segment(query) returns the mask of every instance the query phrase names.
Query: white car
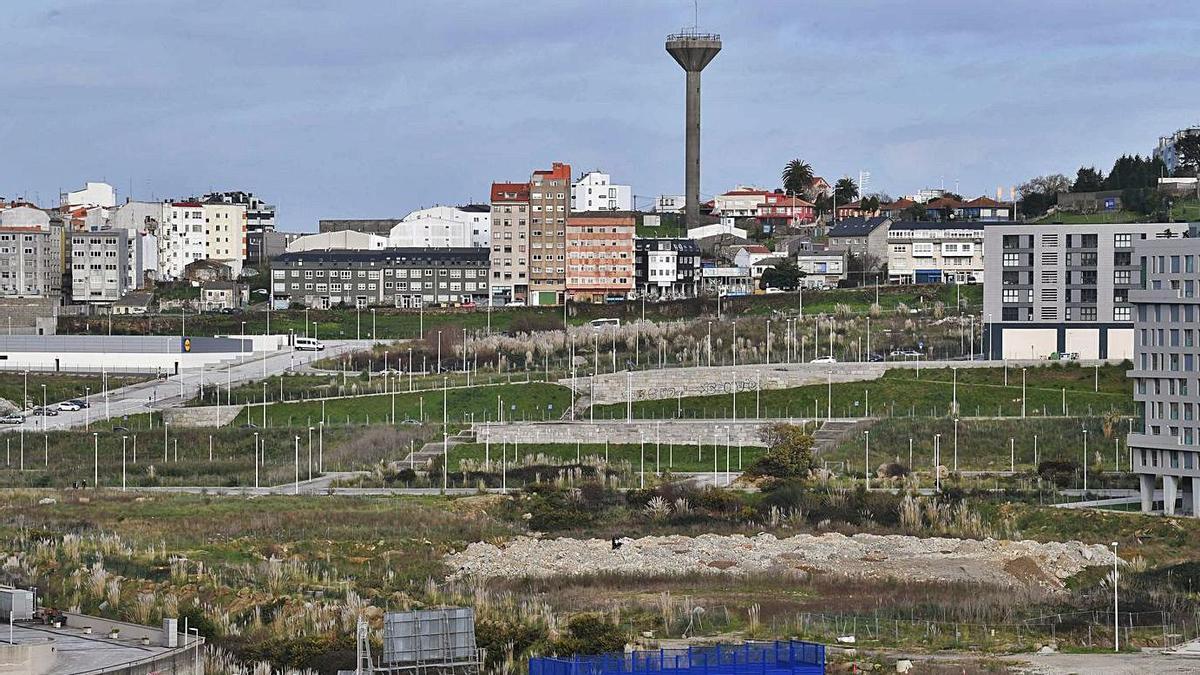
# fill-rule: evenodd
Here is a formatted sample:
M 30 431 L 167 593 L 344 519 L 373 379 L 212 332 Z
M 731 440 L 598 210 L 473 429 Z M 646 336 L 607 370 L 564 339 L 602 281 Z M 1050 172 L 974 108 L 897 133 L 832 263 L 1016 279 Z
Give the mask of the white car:
M 779 288 L 773 287 L 768 287 L 764 289 L 764 294 L 780 294 L 785 292 L 784 290 Z
M 58 405 L 58 411 L 69 412 L 78 411 L 82 409 L 78 404 L 70 402 L 63 402 Z
M 837 359 L 832 356 L 824 356 L 813 359 L 810 363 L 815 364 L 822 364 L 837 363 Z

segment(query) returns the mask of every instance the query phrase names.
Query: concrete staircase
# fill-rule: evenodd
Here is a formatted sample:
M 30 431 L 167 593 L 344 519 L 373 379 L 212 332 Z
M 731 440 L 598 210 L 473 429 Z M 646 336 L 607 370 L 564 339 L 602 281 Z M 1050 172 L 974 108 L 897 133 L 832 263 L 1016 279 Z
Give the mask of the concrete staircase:
M 448 438 L 444 444 L 439 440 L 429 442 L 411 453 L 398 463 L 397 468 L 405 468 L 414 467 L 423 468 L 431 461 L 443 455 L 448 449 L 464 443 L 473 443 L 477 440 L 474 430 L 466 429 Z
M 824 421 L 819 429 L 813 433 L 814 442 L 813 447 L 814 455 L 820 455 L 825 452 L 834 450 L 842 441 L 860 434 L 864 430 L 869 429 L 874 422 L 871 418 L 862 420 L 830 420 Z

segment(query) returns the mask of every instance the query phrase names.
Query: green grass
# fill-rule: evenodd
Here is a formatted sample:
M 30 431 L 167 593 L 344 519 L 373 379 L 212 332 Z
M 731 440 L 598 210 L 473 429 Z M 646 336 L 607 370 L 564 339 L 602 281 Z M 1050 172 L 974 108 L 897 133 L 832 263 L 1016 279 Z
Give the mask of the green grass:
M 960 420 L 957 426 L 957 466 L 960 471 L 1009 471 L 1012 462 L 1011 439 L 1018 471 L 1034 469 L 1034 437 L 1037 437 L 1038 461 L 1053 460 L 1083 464 L 1083 428 L 1088 430 L 1088 451 L 1092 458 L 1091 469 L 1113 471 L 1115 458 L 1120 460 L 1122 469 L 1127 468 L 1128 454 L 1123 439 L 1128 427 L 1122 422 L 1117 436 L 1121 439 L 1119 451 L 1114 458 L 1114 441 L 1104 437 L 1102 419 L 1095 417 L 1080 418 L 1009 419 L 997 420 Z M 912 468 L 921 473 L 932 474 L 935 434 L 941 434 L 941 464 L 953 470 L 955 459 L 955 425 L 952 419 L 891 418 L 878 421 L 870 427 L 870 446 L 872 467 L 892 460 L 909 467 L 909 440 L 912 439 Z M 866 436 L 858 434 L 819 456 L 819 460 L 842 461 L 853 472 L 862 473 Z
M 30 372 L 27 378 L 21 373 L 6 372 L 0 375 L 0 397 L 12 402 L 20 408 L 23 396 L 28 395 L 28 407 L 41 406 L 43 402 L 42 384 L 46 386 L 45 398 L 51 405 L 72 398 L 84 398 L 86 388 L 90 388 L 93 405 L 102 405 L 103 398 L 96 395 L 103 391 L 103 382 L 101 374 L 91 375 L 47 373 Z M 107 378 L 109 390 L 146 380 L 150 377 L 128 376 L 111 376 Z
M 485 460 L 490 457 L 493 470 L 498 470 L 502 454 L 507 454 L 510 462 L 521 464 L 539 464 L 538 455 L 552 458 L 562 463 L 575 463 L 579 461 L 585 464 L 608 464 L 627 463 L 637 472 L 644 465 L 646 471 L 700 472 L 713 470 L 712 445 L 699 448 L 695 445 L 655 444 L 652 440 L 644 444 L 612 444 L 608 446 L 602 443 L 568 444 L 543 443 L 531 444 L 493 444 L 476 443 L 457 445 L 450 450 L 450 466 L 465 470 L 461 463 L 467 459 L 476 469 L 485 466 Z M 740 449 L 741 466 L 747 466 L 763 454 L 764 448 L 747 446 Z M 730 465 L 732 470 L 739 470 L 739 449 L 734 445 L 730 450 Z M 718 469 L 724 472 L 726 455 L 725 446 L 721 444 L 718 449 Z
M 737 417 L 825 417 L 828 410 L 835 417 L 950 416 L 954 389 L 950 368 L 933 369 L 892 369 L 879 380 L 833 384 L 831 388 L 821 384 L 791 388 L 742 392 L 736 396 Z M 1026 385 L 1026 414 L 1031 416 L 1101 414 L 1110 410 L 1133 414 L 1132 391 L 1088 391 L 1086 370 L 1077 366 L 1075 370 L 1046 368 L 1028 371 Z M 958 416 L 1021 416 L 1021 390 L 1018 370 L 1015 378 L 1010 368 L 1009 385 L 959 382 L 957 388 Z M 633 402 L 633 415 L 638 418 L 727 418 L 733 416 L 733 394 Z M 626 404 L 594 405 L 595 418 L 618 419 L 626 416 Z M 984 382 L 1003 376 L 1002 369 L 993 369 L 996 374 L 980 373 L 973 376 Z M 1106 381 L 1113 379 L 1118 366 L 1108 366 Z M 1063 387 L 1068 388 L 1065 411 L 1063 404 Z M 961 376 L 970 370 L 958 369 Z M 832 405 L 828 401 L 832 390 Z
M 1059 211 L 1032 222 L 1043 223 L 1086 224 L 1106 224 L 1139 222 L 1145 220 L 1145 216 L 1132 211 L 1121 210 L 1117 211 L 1108 211 L 1089 214 Z
M 444 394 L 440 389 L 424 392 L 395 394 L 277 404 L 266 406 L 266 427 L 291 426 L 303 427 L 316 424 L 322 417 L 322 409 L 329 425 L 364 424 L 383 424 L 392 414 L 392 401 L 395 400 L 395 418 L 402 421 L 408 419 L 441 424 Z M 498 398 L 503 401 L 505 419 L 528 420 L 558 419 L 572 401 L 570 390 L 558 385 L 534 382 L 527 384 L 511 384 L 449 389 L 446 396 L 447 416 L 452 425 L 474 420 L 496 419 Z M 248 407 L 233 424 L 241 425 L 248 422 L 262 426 L 262 407 Z

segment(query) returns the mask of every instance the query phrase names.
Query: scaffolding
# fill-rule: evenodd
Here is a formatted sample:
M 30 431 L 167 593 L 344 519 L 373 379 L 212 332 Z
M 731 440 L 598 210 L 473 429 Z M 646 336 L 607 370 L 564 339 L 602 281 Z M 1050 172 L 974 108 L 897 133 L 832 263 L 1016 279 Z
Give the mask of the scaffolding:
M 539 657 L 530 659 L 529 675 L 737 675 L 754 673 L 761 675 L 822 675 L 825 671 L 825 647 L 821 644 L 798 641 L 749 642 L 741 645 L 722 645 L 577 656 L 566 658 Z

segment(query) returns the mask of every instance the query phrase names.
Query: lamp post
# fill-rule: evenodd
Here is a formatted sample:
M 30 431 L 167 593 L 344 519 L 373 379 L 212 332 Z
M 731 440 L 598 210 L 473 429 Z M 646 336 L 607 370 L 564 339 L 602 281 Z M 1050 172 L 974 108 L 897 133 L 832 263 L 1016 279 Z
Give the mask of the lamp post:
M 299 495 L 299 445 L 300 435 L 294 435 L 294 447 L 295 457 L 294 464 L 295 472 L 294 491 L 294 495 Z
M 98 488 L 98 432 L 93 432 L 94 446 L 94 459 L 93 488 Z
M 1118 542 L 1115 541 L 1111 543 L 1113 551 L 1113 589 L 1114 611 L 1114 652 L 1119 652 L 1119 611 L 1118 582 L 1119 578 L 1117 550 Z
M 122 435 L 122 492 L 126 491 L 126 440 L 127 436 Z
M 956 415 L 958 414 L 957 389 L 957 367 L 952 367 L 952 413 Z
M 870 491 L 870 484 L 869 469 L 870 465 L 869 456 L 869 430 L 864 430 L 865 446 L 864 477 L 866 490 Z
M 935 434 L 934 443 L 934 459 L 935 487 L 935 491 L 940 493 L 940 439 L 941 433 Z
M 372 321 L 371 340 L 377 339 L 377 334 L 376 329 L 377 325 L 376 320 L 376 309 L 371 307 Z
M 1026 369 L 1024 366 L 1021 370 L 1022 374 L 1022 394 L 1021 398 L 1022 404 L 1022 418 L 1026 418 Z
M 308 448 L 308 480 L 312 480 L 313 461 L 312 444 L 312 438 L 314 427 L 310 426 L 308 428 L 308 440 L 307 444 Z
M 323 432 L 324 422 L 323 420 L 318 423 L 318 471 L 323 473 Z
M 41 387 L 43 391 L 43 410 L 42 408 L 43 432 L 45 436 L 47 428 L 48 407 L 48 403 L 46 391 L 46 384 L 42 384 Z
M 90 426 L 90 412 L 89 403 L 90 391 L 90 387 L 85 387 L 84 409 L 85 413 L 85 431 L 89 430 Z
M 1083 434 L 1083 494 L 1081 498 L 1086 499 L 1087 488 L 1088 468 L 1087 438 L 1088 431 L 1086 428 L 1082 430 Z
M 254 432 L 254 458 L 255 480 L 255 489 L 259 488 L 259 432 Z
M 958 426 L 959 420 L 956 416 L 954 420 L 953 445 L 953 468 L 956 473 L 958 471 L 957 466 L 958 438 Z

